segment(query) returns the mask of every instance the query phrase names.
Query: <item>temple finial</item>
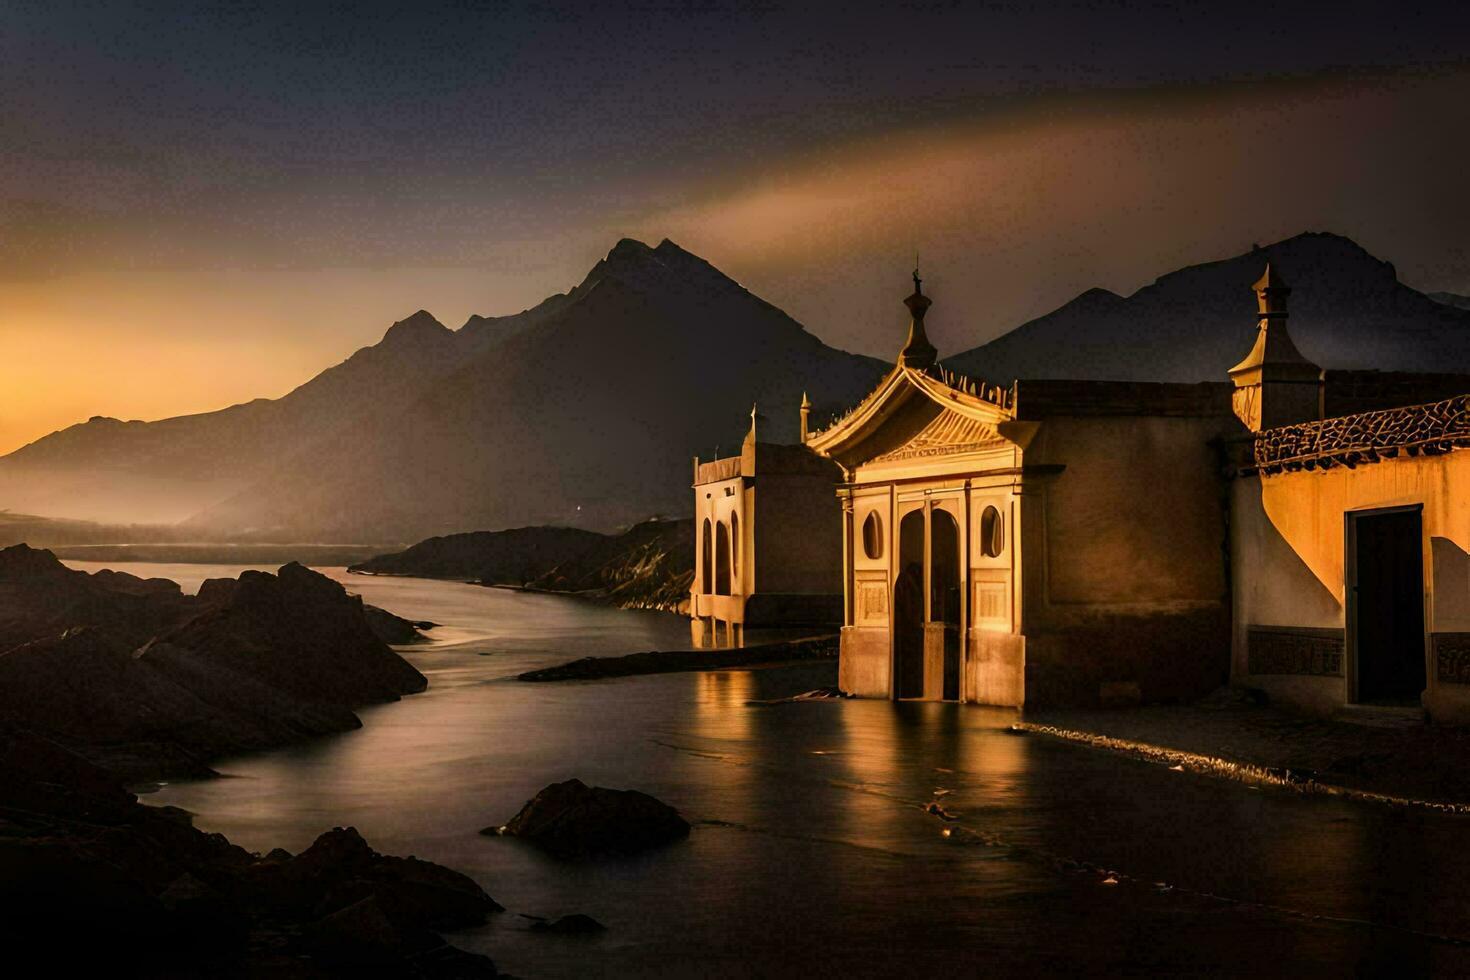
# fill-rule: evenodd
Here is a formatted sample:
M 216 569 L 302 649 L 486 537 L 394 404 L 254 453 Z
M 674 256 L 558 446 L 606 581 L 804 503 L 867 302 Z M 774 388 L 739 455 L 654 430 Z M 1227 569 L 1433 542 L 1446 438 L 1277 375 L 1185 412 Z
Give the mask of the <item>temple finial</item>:
M 922 294 L 921 283 L 916 254 L 916 263 L 913 275 L 915 292 L 904 301 L 912 316 L 908 339 L 899 356 L 899 362 L 902 366 L 929 369 L 937 359 L 937 351 L 927 338 L 924 326 L 924 316 L 932 301 Z
M 1257 332 L 1254 345 L 1245 359 L 1230 369 L 1229 373 L 1236 386 L 1232 401 L 1235 414 L 1254 432 L 1321 418 L 1321 370 L 1298 350 L 1288 332 L 1288 298 L 1292 291 L 1276 269 L 1268 262 L 1262 275 L 1252 286 L 1258 302 Z

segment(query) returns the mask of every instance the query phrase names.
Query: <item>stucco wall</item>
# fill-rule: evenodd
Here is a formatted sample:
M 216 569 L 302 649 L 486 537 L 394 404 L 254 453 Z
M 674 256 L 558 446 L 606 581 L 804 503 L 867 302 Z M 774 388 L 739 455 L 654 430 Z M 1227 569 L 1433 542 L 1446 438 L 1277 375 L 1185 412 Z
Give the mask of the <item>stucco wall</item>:
M 886 698 L 891 697 L 891 667 L 888 630 L 886 626 L 881 628 L 848 626 L 840 632 L 839 687 L 842 691 L 859 697 Z
M 695 562 L 696 574 L 691 590 L 694 595 L 700 594 L 702 583 L 706 582 L 703 551 L 703 526 L 706 519 L 710 520 L 713 542 L 718 540 L 718 525 L 723 522 L 728 532 L 737 521 L 739 538 L 748 538 L 748 523 L 746 505 L 747 493 L 744 478 L 737 476 L 731 479 L 698 485 L 693 488 L 695 500 Z M 746 558 L 748 551 L 737 538 L 732 537 L 730 558 L 734 569 L 731 578 L 731 591 L 734 595 L 743 593 L 742 583 L 746 580 Z M 714 578 L 712 572 L 708 580 L 711 584 L 706 594 L 714 594 Z M 712 559 L 716 550 L 712 547 L 711 553 Z
M 1214 416 L 1166 416 L 1057 417 L 1045 419 L 1023 458 L 1030 475 L 1020 499 L 1021 632 L 1025 637 L 1025 699 L 1028 704 L 1097 702 L 1104 684 L 1135 684 L 1145 701 L 1198 696 L 1227 681 L 1231 659 L 1226 558 L 1226 487 L 1215 439 L 1240 427 L 1233 418 Z
M 1396 458 L 1365 465 L 1235 479 L 1231 493 L 1232 553 L 1235 587 L 1233 678 L 1238 683 L 1261 687 L 1283 700 L 1317 710 L 1331 710 L 1346 701 L 1350 663 L 1343 663 L 1342 678 L 1251 672 L 1248 659 L 1248 630 L 1251 625 L 1345 629 L 1346 515 L 1351 512 L 1422 504 L 1427 678 L 1425 705 L 1437 721 L 1470 723 L 1470 684 L 1443 682 L 1433 650 L 1436 638 L 1470 631 L 1470 452 L 1459 450 L 1444 455 Z
M 963 692 L 966 700 L 979 704 L 1014 707 L 1021 707 L 1025 702 L 1025 637 L 1008 632 L 972 629 L 967 639 L 968 646 L 963 683 Z
M 837 475 L 758 473 L 755 482 L 754 560 L 752 566 L 755 592 L 790 594 L 807 593 L 840 595 L 842 591 L 842 517 L 840 503 L 835 494 Z
M 1134 417 L 1066 418 L 1047 419 L 1024 456 L 1027 466 L 1057 464 L 1066 468 L 1044 483 L 1039 511 L 1044 574 L 1028 608 L 1027 630 L 1083 625 L 1104 613 L 1180 612 L 1204 604 L 1219 604 L 1226 595 L 1224 501 L 1225 487 L 1213 439 L 1236 425 L 1233 419 Z

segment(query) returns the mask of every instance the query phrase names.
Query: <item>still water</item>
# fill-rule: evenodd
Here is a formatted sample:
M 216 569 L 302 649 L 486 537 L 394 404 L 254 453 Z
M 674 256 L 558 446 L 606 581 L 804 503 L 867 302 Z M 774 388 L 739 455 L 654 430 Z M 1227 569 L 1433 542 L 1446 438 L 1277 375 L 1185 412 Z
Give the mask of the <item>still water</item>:
M 331 825 L 354 825 L 381 851 L 425 857 L 470 873 L 508 910 L 486 927 L 451 936 L 519 977 L 664 976 L 1135 974 L 1470 974 L 1470 822 L 1466 818 L 1256 790 L 1037 737 L 1009 735 L 1010 712 L 953 705 L 864 701 L 763 703 L 834 681 L 831 666 L 667 675 L 535 686 L 511 679 L 521 669 L 591 655 L 686 645 L 687 625 L 671 615 L 619 612 L 572 600 L 421 580 L 359 577 L 324 569 L 372 602 L 405 616 L 442 622 L 434 643 L 403 651 L 431 680 L 427 693 L 362 711 L 363 730 L 268 754 L 219 762 L 224 779 L 171 784 L 149 799 L 193 810 L 198 825 L 254 850 L 300 849 Z M 679 808 L 696 826 L 689 840 L 636 858 L 586 863 L 554 861 L 512 839 L 480 836 L 478 829 L 503 822 L 543 785 L 571 776 L 613 787 L 642 789 Z M 525 915 L 556 916 L 584 912 L 609 926 L 599 937 L 561 937 L 531 932 Z M 213 566 L 120 566 L 190 584 L 237 570 Z M 946 821 L 922 809 L 933 800 L 958 819 Z

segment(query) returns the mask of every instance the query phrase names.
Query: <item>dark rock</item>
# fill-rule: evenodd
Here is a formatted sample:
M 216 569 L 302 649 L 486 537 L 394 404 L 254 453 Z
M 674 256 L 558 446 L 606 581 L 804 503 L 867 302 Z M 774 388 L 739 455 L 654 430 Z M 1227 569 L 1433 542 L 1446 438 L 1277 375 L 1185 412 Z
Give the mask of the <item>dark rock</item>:
M 143 579 L 127 573 L 104 568 L 92 574 L 93 582 L 110 591 L 142 596 L 158 596 L 172 598 L 183 598 L 180 586 L 171 580 L 160 578 Z
M 212 664 L 247 674 L 303 700 L 348 705 L 386 701 L 425 689 L 428 681 L 373 633 L 359 597 L 349 595 L 341 585 L 296 563 L 282 566 L 277 575 L 254 571 L 243 572 L 227 601 L 204 612 L 164 637 L 167 641 Z
M 248 924 L 235 910 L 228 898 L 190 873 L 186 872 L 177 877 L 158 897 L 163 907 L 173 914 L 177 930 L 186 941 L 195 946 L 216 948 L 242 945 L 248 934 Z
M 403 926 L 439 929 L 462 928 L 483 923 L 490 912 L 503 910 L 473 880 L 464 875 L 431 862 L 380 855 L 367 844 L 354 828 L 336 828 L 320 836 L 307 850 L 289 860 L 259 861 L 251 873 L 258 895 L 271 905 L 297 915 L 326 916 L 372 897 Z
M 487 956 L 473 953 L 445 944 L 417 955 L 411 960 L 411 964 L 426 980 L 493 980 L 498 977 L 507 976 L 499 973 L 493 961 Z
M 370 895 L 326 916 L 309 926 L 305 933 L 306 945 L 315 955 L 332 964 L 361 967 L 381 966 L 385 960 L 399 959 L 426 951 L 443 943 L 432 931 L 403 924 L 376 895 Z
M 606 927 L 592 917 L 578 913 L 573 913 L 559 918 L 553 921 L 540 920 L 533 922 L 531 927 L 533 931 L 572 935 L 583 934 L 591 934 L 605 931 Z
M 40 839 L 0 837 L 0 907 L 5 910 L 0 932 L 9 949 L 45 950 L 47 966 L 54 976 L 82 975 L 105 962 L 101 949 L 115 950 L 172 944 L 176 937 L 175 919 L 143 885 L 107 861 L 89 851 L 81 839 L 52 834 Z M 79 929 L 85 929 L 85 942 L 77 942 Z
M 175 584 L 113 572 L 85 573 L 68 569 L 50 553 L 20 546 L 0 550 L 0 722 L 48 734 L 135 781 L 176 773 L 209 774 L 206 759 L 226 753 L 256 750 L 360 726 L 352 707 L 423 690 L 427 680 L 376 635 L 362 602 L 329 578 L 292 563 L 275 575 L 249 571 L 236 580 L 207 581 L 199 597 L 182 595 Z
M 436 624 L 425 621 L 412 621 L 404 619 L 378 607 L 364 603 L 363 610 L 370 628 L 382 642 L 394 645 L 404 645 L 422 641 L 426 638 L 421 631 L 433 628 Z
M 141 579 L 113 572 L 92 575 L 68 568 L 51 553 L 21 544 L 0 550 L 0 650 L 54 636 L 76 627 L 105 627 L 126 644 L 137 645 L 189 615 L 197 608 L 195 598 L 145 585 Z
M 0 933 L 15 949 L 44 950 L 49 975 L 102 976 L 127 972 L 127 951 L 146 951 L 148 975 L 316 977 L 365 973 L 378 977 L 477 978 L 496 976 L 491 960 L 449 947 L 433 929 L 436 923 L 460 925 L 483 920 L 486 908 L 498 908 L 468 878 L 430 863 L 379 855 L 351 829 L 332 831 L 297 858 L 279 851 L 258 859 L 216 834 L 203 834 L 164 809 L 140 805 L 113 777 L 54 743 L 29 733 L 0 729 L 0 893 Z M 367 884 L 360 896 L 345 887 L 354 881 Z M 339 908 L 325 894 L 334 888 L 342 895 Z M 293 900 L 290 888 L 307 893 Z
M 567 856 L 582 856 L 613 853 L 631 853 L 687 837 L 691 827 L 673 808 L 642 792 L 587 786 L 576 778 L 547 786 L 531 800 L 502 828 L 487 828 L 481 833 L 521 837 L 552 853 Z
M 226 605 L 233 596 L 238 583 L 236 579 L 228 578 L 213 578 L 205 580 L 201 585 L 196 597 L 203 603 L 210 606 Z

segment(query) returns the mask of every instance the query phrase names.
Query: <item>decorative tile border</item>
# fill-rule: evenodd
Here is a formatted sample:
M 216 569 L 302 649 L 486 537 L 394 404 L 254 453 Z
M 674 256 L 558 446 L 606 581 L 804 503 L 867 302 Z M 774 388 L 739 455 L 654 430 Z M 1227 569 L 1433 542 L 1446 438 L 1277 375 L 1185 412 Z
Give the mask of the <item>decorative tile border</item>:
M 1344 631 L 1340 629 L 1299 627 L 1259 626 L 1247 626 L 1248 671 L 1253 675 L 1286 674 L 1315 676 L 1342 677 L 1344 673 Z
M 1441 683 L 1470 684 L 1470 632 L 1431 633 L 1431 643 L 1437 670 L 1437 678 Z

